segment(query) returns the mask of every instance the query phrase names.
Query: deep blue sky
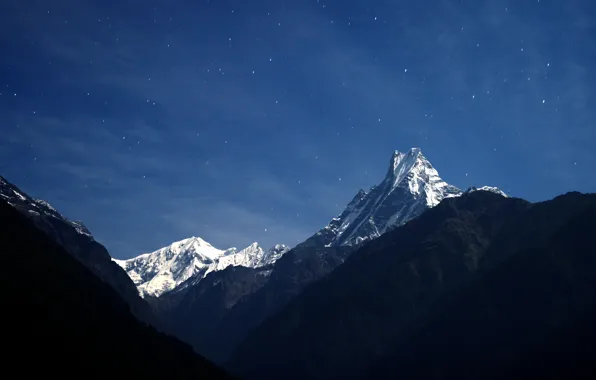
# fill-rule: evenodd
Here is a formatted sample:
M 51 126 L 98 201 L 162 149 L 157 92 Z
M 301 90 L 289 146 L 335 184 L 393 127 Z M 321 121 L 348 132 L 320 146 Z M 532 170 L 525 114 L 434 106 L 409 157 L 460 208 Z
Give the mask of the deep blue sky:
M 115 257 L 126 258 L 192 235 L 200 236 L 219 247 L 244 246 L 256 240 L 266 247 L 278 242 L 294 245 L 326 224 L 359 191 L 381 181 L 393 151 L 419 146 L 446 181 L 463 188 L 473 185 L 495 185 L 516 196 L 538 202 L 570 190 L 596 192 L 596 3 L 592 0 L 445 0 L 437 1 L 271 0 L 267 1 L 65 0 L 60 1 L 2 0 L 0 8 L 0 173 L 30 194 L 49 201 L 69 218 L 82 220 Z

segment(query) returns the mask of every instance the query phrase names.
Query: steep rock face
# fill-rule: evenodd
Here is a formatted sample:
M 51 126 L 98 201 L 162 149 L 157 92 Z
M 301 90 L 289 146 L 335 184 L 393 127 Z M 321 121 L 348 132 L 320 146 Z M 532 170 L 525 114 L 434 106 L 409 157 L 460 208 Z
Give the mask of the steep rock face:
M 143 254 L 128 260 L 113 260 L 123 268 L 134 282 L 143 297 L 147 296 L 158 297 L 183 285 L 185 287 L 194 285 L 201 281 L 209 272 L 220 271 L 230 266 L 241 266 L 256 268 L 272 264 L 289 249 L 283 245 L 278 245 L 267 251 L 260 247 L 256 242 L 241 250 L 234 248 L 223 250 L 218 249 L 199 237 L 192 237 L 174 243 L 151 253 Z
M 34 199 L 0 176 L 0 197 L 6 202 L 34 222 L 36 226 L 44 232 L 60 245 L 66 249 L 68 253 L 92 271 L 96 276 L 113 287 L 130 306 L 133 313 L 139 319 L 149 323 L 155 323 L 156 321 L 150 308 L 138 295 L 135 285 L 123 270 L 113 262 L 105 247 L 96 241 L 82 222 L 70 220 L 62 215 L 46 201 Z
M 3 344 L 10 349 L 3 354 L 3 370 L 7 373 L 16 373 L 25 378 L 108 378 L 117 377 L 132 378 L 229 379 L 228 375 L 222 370 L 195 354 L 190 347 L 175 339 L 159 333 L 153 328 L 140 323 L 131 313 L 127 304 L 111 286 L 98 278 L 91 270 L 76 259 L 53 239 L 35 225 L 33 220 L 25 216 L 4 200 L 0 200 L 0 249 L 5 267 L 0 282 L 3 292 L 3 321 L 7 324 L 2 339 Z M 25 282 L 22 277 L 25 272 L 28 276 Z
M 473 191 L 462 196 L 447 200 L 408 223 L 364 245 L 328 276 L 308 287 L 278 312 L 252 331 L 233 356 L 228 367 L 247 379 L 415 378 L 485 378 L 507 363 L 513 369 L 522 364 L 519 359 L 524 352 L 538 353 L 537 347 L 584 318 L 590 310 L 596 310 L 596 283 L 591 274 L 596 268 L 595 235 L 588 232 L 596 228 L 596 195 L 568 194 L 547 202 L 532 204 L 519 199 L 507 198 L 489 191 Z M 501 379 L 516 373 L 503 371 Z M 256 358 L 268 357 L 266 364 Z M 541 356 L 534 356 L 535 364 Z

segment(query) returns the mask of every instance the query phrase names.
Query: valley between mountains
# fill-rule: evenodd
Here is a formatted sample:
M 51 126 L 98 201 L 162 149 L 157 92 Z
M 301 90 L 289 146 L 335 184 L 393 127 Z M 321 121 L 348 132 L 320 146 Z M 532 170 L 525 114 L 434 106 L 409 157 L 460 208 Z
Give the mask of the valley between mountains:
M 461 379 L 526 377 L 532 375 L 573 376 L 595 368 L 596 334 L 591 322 L 596 315 L 596 194 L 568 193 L 537 204 L 513 197 L 490 185 L 461 189 L 446 183 L 419 148 L 391 154 L 385 178 L 371 189 L 358 191 L 342 212 L 303 242 L 291 248 L 281 242 L 272 247 L 261 247 L 257 241 L 245 248 L 215 247 L 201 237 L 190 237 L 127 260 L 114 260 L 81 222 L 70 220 L 46 202 L 33 198 L 0 176 L 4 253 L 10 268 L 2 279 L 9 301 L 15 338 L 25 335 L 27 344 L 47 348 L 49 360 L 61 361 L 60 356 L 71 355 L 78 360 L 65 374 L 105 363 L 101 352 L 110 344 L 122 342 L 121 356 L 104 366 L 105 374 L 112 370 L 134 376 L 156 376 L 175 368 L 175 378 L 311 379 L 422 378 Z M 50 342 L 62 338 L 69 349 L 51 352 Z M 85 356 L 75 347 L 95 347 Z M 39 327 L 29 328 L 34 319 L 43 321 Z M 141 371 L 134 363 L 149 362 Z M 20 356 L 28 348 L 19 343 Z M 28 272 L 28 282 L 17 275 Z

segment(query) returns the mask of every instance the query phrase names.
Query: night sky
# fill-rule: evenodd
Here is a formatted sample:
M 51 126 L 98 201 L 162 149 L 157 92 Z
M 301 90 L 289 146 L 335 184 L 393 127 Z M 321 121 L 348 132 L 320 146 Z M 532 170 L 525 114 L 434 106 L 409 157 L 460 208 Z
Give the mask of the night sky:
M 571 190 L 596 192 L 596 2 L 592 0 L 449 0 L 435 1 L 273 0 L 267 1 L 65 0 L 57 1 L 3 0 L 0 5 L 0 174 L 33 196 L 47 200 L 69 218 L 82 220 L 115 257 L 128 258 L 190 236 L 200 236 L 220 248 L 243 247 L 256 240 L 266 248 L 278 242 L 293 245 L 319 230 L 361 189 L 381 182 L 393 151 L 419 146 L 447 182 L 459 187 L 494 185 L 513 195 L 537 202 Z

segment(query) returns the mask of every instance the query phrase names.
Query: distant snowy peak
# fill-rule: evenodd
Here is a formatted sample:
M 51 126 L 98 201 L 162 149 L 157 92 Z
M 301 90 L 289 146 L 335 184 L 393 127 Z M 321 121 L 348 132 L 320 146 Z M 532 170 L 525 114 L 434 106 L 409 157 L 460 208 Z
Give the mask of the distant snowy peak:
M 256 242 L 243 249 L 238 252 L 235 247 L 228 250 L 220 257 L 216 260 L 217 262 L 216 267 L 207 272 L 223 270 L 229 266 L 235 266 L 258 267 L 263 260 L 265 252 Z
M 425 200 L 428 207 L 435 207 L 442 199 L 460 195 L 462 191 L 457 188 L 448 184 L 440 178 L 437 171 L 426 158 L 422 153 L 420 148 L 412 148 L 406 153 L 394 152 L 389 170 L 385 180 L 391 182 L 390 191 L 398 187 L 407 187 L 410 193 L 418 197 L 422 196 Z
M 474 191 L 486 191 L 495 193 L 507 198 L 510 197 L 504 192 L 496 187 L 487 186 L 483 186 L 478 188 L 476 187 L 470 187 L 466 190 L 466 194 Z
M 241 250 L 233 247 L 225 250 L 218 249 L 199 237 L 192 237 L 177 242 L 153 252 L 140 255 L 128 260 L 113 260 L 124 269 L 136 285 L 141 295 L 159 296 L 175 289 L 192 277 L 195 284 L 211 272 L 222 270 L 230 266 L 242 266 L 255 268 L 271 264 L 284 254 L 289 249 L 283 249 L 284 245 L 278 245 L 266 252 L 256 242 Z

